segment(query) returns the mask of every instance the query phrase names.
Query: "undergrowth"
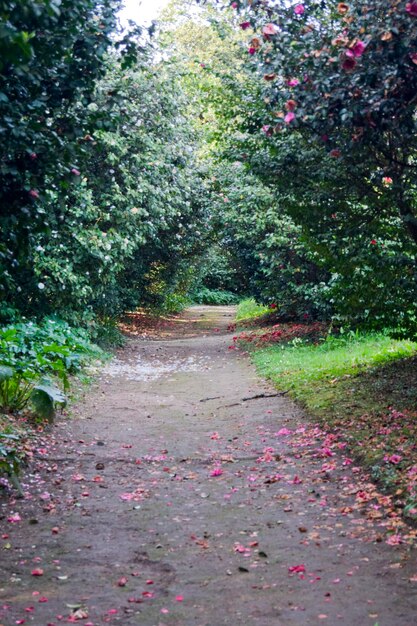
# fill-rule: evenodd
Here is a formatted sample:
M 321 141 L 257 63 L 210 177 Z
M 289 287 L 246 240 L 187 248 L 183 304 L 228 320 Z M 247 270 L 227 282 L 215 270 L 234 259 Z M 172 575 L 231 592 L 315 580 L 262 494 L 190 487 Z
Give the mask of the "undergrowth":
M 266 306 L 258 304 L 253 298 L 247 298 L 239 302 L 236 313 L 236 321 L 239 322 L 246 320 L 252 320 L 262 316 L 263 315 L 268 313 L 273 310 Z
M 53 421 L 57 405 L 64 406 L 67 400 L 66 396 L 69 391 L 72 378 L 80 374 L 90 361 L 104 356 L 103 351 L 90 342 L 88 333 L 81 329 L 73 329 L 65 322 L 54 319 L 45 319 L 41 322 L 22 321 L 0 328 L 0 475 L 5 474 L 17 484 L 17 476 L 20 465 L 25 456 L 22 452 L 22 442 L 26 436 L 21 432 L 22 414 L 36 421 Z
M 224 290 L 216 290 L 205 287 L 200 287 L 199 289 L 191 294 L 190 298 L 194 304 L 215 305 L 221 306 L 228 305 L 233 305 L 239 303 L 240 296 L 230 291 Z

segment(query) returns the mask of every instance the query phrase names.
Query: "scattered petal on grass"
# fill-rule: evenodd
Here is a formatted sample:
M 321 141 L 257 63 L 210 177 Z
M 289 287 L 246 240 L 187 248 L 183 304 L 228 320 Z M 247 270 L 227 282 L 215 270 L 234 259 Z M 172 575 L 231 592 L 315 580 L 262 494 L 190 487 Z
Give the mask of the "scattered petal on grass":
M 175 598 L 176 601 L 178 602 L 182 602 L 184 599 L 185 598 L 181 595 L 177 595 Z

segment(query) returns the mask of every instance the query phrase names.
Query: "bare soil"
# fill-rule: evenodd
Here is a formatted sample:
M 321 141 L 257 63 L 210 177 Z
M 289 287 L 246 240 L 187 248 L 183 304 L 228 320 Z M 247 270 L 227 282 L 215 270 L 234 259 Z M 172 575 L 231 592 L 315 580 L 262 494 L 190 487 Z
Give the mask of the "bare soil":
M 234 307 L 193 307 L 177 320 L 168 320 L 162 329 L 132 329 L 127 345 L 103 371 L 98 381 L 74 410 L 71 419 L 59 419 L 43 448 L 39 449 L 24 483 L 29 496 L 19 501 L 11 497 L 0 500 L 0 626 L 19 624 L 50 626 L 75 622 L 86 626 L 110 624 L 153 626 L 272 626 L 341 625 L 415 626 L 417 611 L 417 556 L 387 497 L 379 493 L 363 471 L 352 462 L 342 438 L 325 433 L 284 396 L 266 397 L 276 391 L 259 379 L 244 353 L 234 348 L 228 327 L 233 320 Z

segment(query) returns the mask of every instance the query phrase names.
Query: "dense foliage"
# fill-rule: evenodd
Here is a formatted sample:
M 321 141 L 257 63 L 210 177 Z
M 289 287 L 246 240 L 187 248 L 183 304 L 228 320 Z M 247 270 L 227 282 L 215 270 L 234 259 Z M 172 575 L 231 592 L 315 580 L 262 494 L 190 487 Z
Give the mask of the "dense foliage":
M 65 0 L 17 3 L 7 0 L 0 3 L 3 28 L 0 91 L 2 157 L 0 172 L 0 267 L 2 296 L 0 314 L 8 321 L 21 315 L 56 315 L 84 325 L 116 318 L 120 313 L 139 304 L 176 307 L 186 300 L 187 291 L 249 293 L 266 303 L 275 303 L 284 318 L 337 317 L 341 320 L 378 327 L 398 325 L 407 333 L 414 333 L 416 292 L 414 190 L 416 25 L 416 3 L 397 0 L 341 3 L 328 0 L 299 3 L 233 2 L 231 9 L 214 3 L 173 2 L 163 16 L 161 29 L 151 47 L 137 31 L 125 33 L 117 29 L 118 0 L 83 0 L 74 6 Z
M 24 1 L 2 0 L 0 7 L 1 28 L 0 105 L 2 158 L 0 168 L 0 265 L 2 298 L 11 305 L 20 305 L 19 292 L 23 299 L 36 292 L 36 278 L 32 271 L 32 250 L 34 233 L 51 231 L 50 216 L 44 206 L 48 192 L 52 191 L 63 197 L 79 175 L 78 162 L 88 141 L 86 137 L 87 130 L 84 112 L 91 100 L 97 79 L 105 73 L 105 57 L 110 47 L 123 45 L 114 41 L 116 22 L 115 12 L 119 6 L 118 0 L 83 0 L 74 4 L 66 0 Z
M 69 376 L 78 373 L 90 358 L 101 356 L 100 350 L 91 344 L 85 331 L 72 329 L 65 323 L 46 318 L 40 325 L 33 322 L 10 325 L 0 330 L 0 409 L 14 412 L 23 409 L 31 402 L 35 404 L 41 414 L 53 412 L 55 402 L 65 403 L 65 398 L 55 384 L 55 380 L 65 392 L 69 389 Z
M 199 229 L 204 230 L 205 197 L 198 168 L 193 157 L 194 141 L 184 113 L 184 99 L 174 71 L 164 71 L 154 58 L 148 45 L 144 48 L 137 31 L 118 35 L 116 13 L 120 3 L 115 0 L 84 0 L 76 5 L 61 0 L 51 0 L 43 4 L 4 2 L 2 15 L 9 39 L 10 53 L 1 69 L 0 104 L 3 119 L 0 214 L 0 265 L 2 297 L 0 312 L 6 320 L 19 313 L 30 315 L 58 314 L 77 323 L 114 318 L 128 308 L 147 303 L 158 304 L 183 281 L 192 258 L 204 248 L 204 241 Z
M 267 3 L 231 3 L 238 11 L 241 31 L 248 33 L 247 64 L 258 78 L 262 96 L 256 104 L 251 103 L 243 124 L 248 134 L 243 146 L 248 167 L 264 180 L 280 199 L 280 208 L 301 226 L 309 248 L 331 274 L 329 295 L 334 311 L 347 321 L 379 327 L 399 325 L 405 333 L 415 333 L 415 308 L 416 284 L 415 252 L 416 234 L 414 173 L 415 165 L 416 22 L 417 4 L 392 0 L 384 3 L 355 0 L 351 2 Z
M 182 83 L 190 98 L 189 117 L 200 138 L 200 158 L 210 173 L 211 250 L 203 264 L 202 286 L 214 289 L 224 289 L 242 294 L 250 293 L 263 302 L 276 303 L 283 317 L 323 316 L 330 310 L 324 298 L 326 271 L 320 270 L 315 261 L 315 253 L 307 250 L 301 230 L 289 215 L 284 201 L 267 179 L 264 168 L 271 159 L 261 128 L 265 107 L 261 99 L 262 84 L 246 65 L 246 52 L 242 46 L 246 36 L 240 29 L 233 12 L 219 13 L 215 6 L 205 5 L 199 12 L 184 3 L 178 3 L 166 14 L 161 38 L 172 62 L 182 69 Z M 187 9 L 192 11 L 193 22 L 186 21 Z
M 155 305 L 166 293 L 168 283 L 172 291 L 183 276 L 191 259 L 204 248 L 205 196 L 200 174 L 193 155 L 193 139 L 181 109 L 183 98 L 173 76 L 162 72 L 154 74 L 146 67 L 128 71 L 115 67 L 98 86 L 94 101 L 89 108 L 94 114 L 97 108 L 118 120 L 114 129 L 96 131 L 94 143 L 83 167 L 85 174 L 64 205 L 56 194 L 51 193 L 49 201 L 54 218 L 53 238 L 43 235 L 37 237 L 34 257 L 35 271 L 44 286 L 43 294 L 50 308 L 64 315 L 76 307 L 84 312 L 94 312 L 102 317 L 115 316 L 139 303 Z

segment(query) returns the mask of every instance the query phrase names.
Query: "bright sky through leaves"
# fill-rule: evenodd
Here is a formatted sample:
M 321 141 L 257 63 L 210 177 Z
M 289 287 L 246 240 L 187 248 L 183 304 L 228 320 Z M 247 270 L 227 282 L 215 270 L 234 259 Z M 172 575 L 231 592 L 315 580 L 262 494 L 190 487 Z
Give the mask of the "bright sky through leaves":
M 148 24 L 153 20 L 157 19 L 160 10 L 168 4 L 168 0 L 124 0 L 124 8 L 120 14 L 122 21 L 131 20 L 139 24 Z

